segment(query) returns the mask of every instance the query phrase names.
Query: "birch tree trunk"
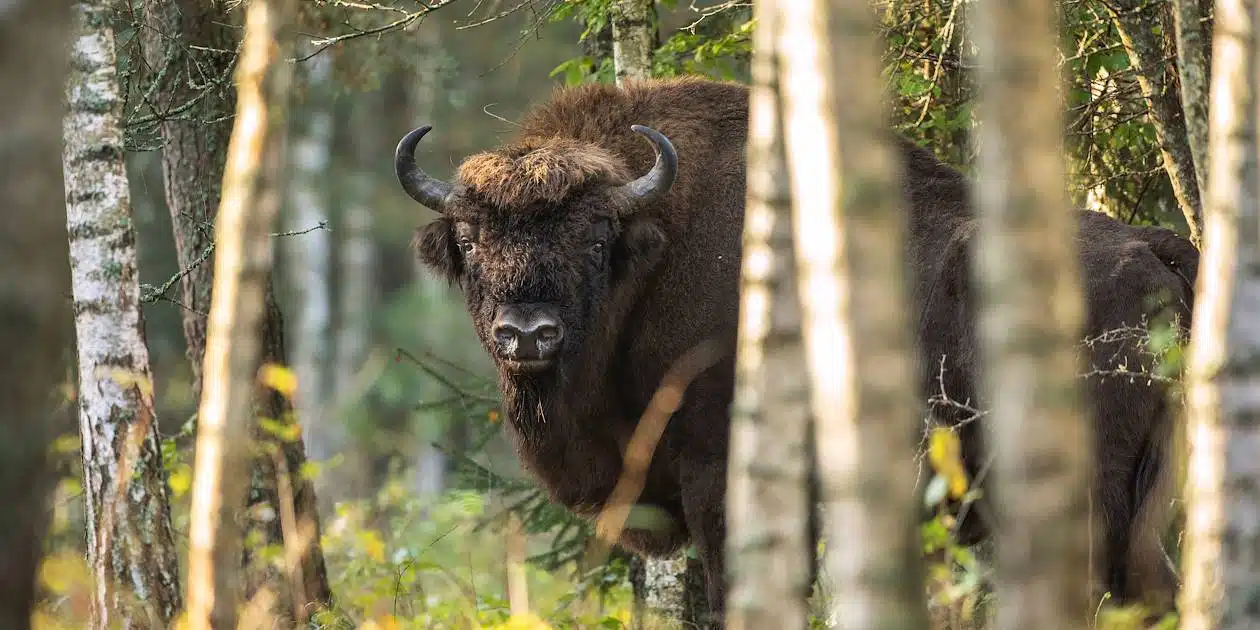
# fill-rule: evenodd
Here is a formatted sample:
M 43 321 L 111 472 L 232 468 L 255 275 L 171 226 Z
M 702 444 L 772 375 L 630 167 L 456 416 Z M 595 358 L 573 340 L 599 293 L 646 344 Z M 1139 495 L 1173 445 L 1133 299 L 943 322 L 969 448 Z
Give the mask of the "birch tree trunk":
M 116 67 L 114 32 L 108 23 L 111 6 L 106 0 L 87 0 L 76 5 L 77 26 L 68 85 L 69 112 L 64 123 L 64 165 L 73 295 L 78 344 L 79 404 L 86 500 L 88 561 L 94 578 L 93 628 L 154 628 L 167 626 L 181 606 L 178 559 L 173 540 L 168 495 L 153 404 L 153 383 L 140 308 L 134 229 L 123 154 L 122 103 Z
M 997 627 L 1027 630 L 1085 628 L 1092 618 L 1089 520 L 1092 438 L 1080 390 L 1077 348 L 1083 323 L 1083 303 L 1075 244 L 1075 215 L 1067 200 L 1056 50 L 1055 5 L 1038 0 L 982 0 L 975 10 L 980 120 L 978 185 L 979 245 L 974 263 L 978 286 L 983 398 L 990 409 L 986 427 L 994 443 L 993 505 L 997 513 Z
M 1193 149 L 1187 130 L 1187 120 L 1176 84 L 1176 67 L 1167 61 L 1174 53 L 1157 32 L 1156 26 L 1167 33 L 1173 31 L 1163 3 L 1152 3 L 1145 0 L 1116 0 L 1105 4 L 1112 12 L 1121 37 L 1137 75 L 1139 85 L 1149 106 L 1151 119 L 1160 148 L 1164 167 L 1170 179 L 1172 189 L 1188 225 L 1190 240 L 1199 246 L 1203 226 L 1202 207 Z
M 46 454 L 64 403 L 53 392 L 66 381 L 69 353 L 73 351 L 65 207 L 60 167 L 62 110 L 72 18 L 69 0 L 8 0 L 0 3 L 0 83 L 5 94 L 0 100 L 0 343 L 0 399 L 0 462 L 0 500 L 5 508 L 0 511 L 0 628 L 29 630 L 36 596 L 35 582 L 49 511 L 46 503 L 52 480 Z
M 1208 115 L 1211 36 L 1209 22 L 1213 0 L 1173 0 L 1178 76 L 1188 144 L 1194 165 L 1197 183 L 1202 196 L 1206 196 L 1208 182 L 1206 172 L 1209 130 Z
M 655 40 L 654 29 L 655 0 L 613 0 L 612 8 L 613 50 L 616 84 L 621 87 L 626 79 L 646 79 L 652 76 L 652 60 Z
M 809 389 L 798 373 L 806 358 L 800 334 L 801 316 L 794 276 L 791 194 L 786 161 L 779 79 L 778 31 L 781 27 L 778 2 L 768 1 L 753 6 L 755 20 L 749 112 L 748 158 L 736 391 L 733 407 L 727 498 L 727 572 L 731 579 L 726 610 L 728 630 L 767 628 L 800 629 L 807 628 L 811 570 L 815 555 L 809 539 L 811 502 L 807 484 L 811 472 Z
M 1188 439 L 1190 451 L 1186 490 L 1187 514 L 1184 551 L 1185 583 L 1180 606 L 1183 630 L 1240 630 L 1260 627 L 1260 593 L 1255 586 L 1260 569 L 1260 435 L 1260 270 L 1260 183 L 1257 176 L 1257 55 L 1260 51 L 1257 3 L 1253 0 L 1218 0 L 1216 13 L 1211 105 L 1210 168 L 1203 259 L 1199 273 L 1188 366 Z
M 927 628 L 917 532 L 914 453 L 919 423 L 914 358 L 907 311 L 904 253 L 905 212 L 901 207 L 897 154 L 893 152 L 882 109 L 883 91 L 878 80 L 880 68 L 872 8 L 860 0 L 812 0 L 785 3 L 778 39 L 788 162 L 791 173 L 796 270 L 803 316 L 803 333 L 824 515 L 825 559 L 834 628 Z
M 146 0 L 144 52 L 153 82 L 154 102 L 149 104 L 161 132 L 165 195 L 172 222 L 181 274 L 179 303 L 195 394 L 200 399 L 205 351 L 215 272 L 215 244 L 212 229 L 219 211 L 229 142 L 237 98 L 233 87 L 237 42 L 235 30 L 237 12 L 228 12 L 228 0 Z M 262 543 L 288 548 L 289 543 L 279 516 L 283 513 L 280 494 L 280 469 L 270 456 L 255 458 L 249 465 L 248 516 Z M 276 304 L 269 274 L 264 279 L 265 316 L 262 321 L 262 353 L 266 362 L 285 364 L 283 318 Z M 323 557 L 316 534 L 305 546 L 300 560 L 308 602 L 326 602 L 330 597 Z M 314 488 L 305 476 L 289 475 L 293 506 L 299 520 L 319 525 Z M 289 399 L 273 391 L 260 391 L 254 401 L 260 415 L 276 420 L 287 419 L 292 410 Z M 278 442 L 286 471 L 299 471 L 306 458 L 302 439 Z M 265 566 L 246 574 L 246 594 L 252 597 L 265 584 L 276 585 L 276 574 Z M 254 549 L 247 549 L 242 563 L 255 569 L 259 563 Z M 255 428 L 254 437 L 275 445 L 277 440 Z
M 292 68 L 283 58 L 290 48 L 278 39 L 296 17 L 296 0 L 255 0 L 248 6 L 243 50 L 236 76 L 239 98 L 215 234 L 217 250 L 205 363 L 205 377 L 199 416 L 190 536 L 188 616 L 192 630 L 235 627 L 242 537 L 235 513 L 244 506 L 249 485 L 247 448 L 254 420 L 252 404 L 255 378 L 263 353 L 258 332 L 267 314 L 267 285 L 272 257 L 270 230 L 280 203 L 285 148 L 283 142 L 288 90 Z M 290 578 L 300 582 L 303 576 L 299 568 L 290 566 Z M 289 540 L 285 558 L 291 561 L 297 540 Z M 296 618 L 304 618 L 304 603 L 299 598 Z M 298 598 L 306 590 L 298 583 L 291 593 Z

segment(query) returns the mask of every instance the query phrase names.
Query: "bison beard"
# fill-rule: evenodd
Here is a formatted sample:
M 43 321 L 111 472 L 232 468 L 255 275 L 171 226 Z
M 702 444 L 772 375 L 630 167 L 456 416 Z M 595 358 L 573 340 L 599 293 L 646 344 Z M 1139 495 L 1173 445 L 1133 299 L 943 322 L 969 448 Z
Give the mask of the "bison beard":
M 739 85 L 690 78 L 561 89 L 525 117 L 514 143 L 465 159 L 454 184 L 428 177 L 412 156 L 427 127 L 411 132 L 399 144 L 396 160 L 399 179 L 410 196 L 443 216 L 417 231 L 415 249 L 426 266 L 460 286 L 480 339 L 498 364 L 509 435 L 523 464 L 556 501 L 587 517 L 596 514 L 617 482 L 626 443 L 656 387 L 673 362 L 703 340 L 716 340 L 733 350 L 737 331 L 746 162 L 747 90 Z M 1104 586 L 1120 601 L 1144 599 L 1164 609 L 1172 604 L 1177 582 L 1160 543 L 1170 496 L 1168 454 L 1173 416 L 1163 383 L 1107 375 L 1119 365 L 1152 367 L 1141 340 L 1110 333 L 1171 315 L 1188 331 L 1199 254 L 1187 241 L 1164 229 L 1129 226 L 1098 213 L 1080 212 L 1078 245 L 1087 307 L 1087 335 L 1103 338 L 1085 347 L 1093 369 L 1086 391 L 1096 434 L 1095 511 L 1101 532 L 1098 573 Z M 909 287 L 916 300 L 924 400 L 944 392 L 951 400 L 978 402 L 975 297 L 969 273 L 975 223 L 967 182 L 959 172 L 897 136 L 904 163 L 904 188 L 909 215 Z M 734 356 L 727 357 L 695 380 L 657 447 L 639 503 L 658 507 L 675 520 L 664 531 L 628 530 L 620 542 L 642 553 L 661 554 L 694 542 L 703 558 L 710 608 L 720 617 L 724 591 L 724 510 L 729 407 L 733 392 Z M 981 431 L 971 422 L 962 428 L 968 471 L 975 477 L 985 462 Z M 989 535 L 983 509 L 973 509 L 960 530 L 971 543 Z M 957 407 L 937 405 L 930 412 L 946 422 L 961 422 Z

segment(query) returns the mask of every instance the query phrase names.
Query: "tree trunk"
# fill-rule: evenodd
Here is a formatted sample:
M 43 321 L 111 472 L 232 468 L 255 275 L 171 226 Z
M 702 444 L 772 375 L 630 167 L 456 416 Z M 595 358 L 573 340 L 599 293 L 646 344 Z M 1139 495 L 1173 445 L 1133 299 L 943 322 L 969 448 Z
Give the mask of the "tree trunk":
M 4 401 L 0 421 L 0 498 L 5 509 L 0 510 L 0 628 L 29 630 L 35 598 L 35 579 L 50 509 L 46 503 L 52 479 L 47 462 L 48 445 L 61 422 L 65 401 L 54 392 L 67 380 L 70 354 L 73 350 L 65 207 L 60 167 L 62 110 L 72 18 L 68 0 L 11 0 L 0 3 L 0 85 L 6 86 L 0 105 L 0 342 L 0 400 Z
M 616 84 L 621 87 L 626 79 L 646 79 L 652 76 L 654 44 L 654 28 L 655 0 L 613 0 L 612 8 L 613 50 Z
M 808 391 L 799 377 L 799 367 L 806 361 L 800 333 L 801 317 L 794 277 L 791 202 L 784 144 L 778 72 L 779 7 L 775 1 L 754 6 L 756 20 L 749 111 L 748 162 L 736 395 L 733 407 L 727 509 L 727 571 L 732 582 L 728 591 L 727 628 L 734 630 L 776 627 L 787 629 L 807 627 L 811 569 L 815 554 L 809 540 L 809 512 L 812 508 L 807 483 L 811 470 L 808 436 L 811 430 Z
M 1260 469 L 1255 456 L 1260 447 L 1260 321 L 1255 314 L 1260 311 L 1260 183 L 1257 176 L 1256 61 L 1260 46 L 1255 30 L 1260 17 L 1254 0 L 1219 0 L 1217 4 L 1212 76 L 1210 162 L 1203 259 L 1200 267 L 1188 365 L 1189 447 L 1185 542 L 1184 547 L 1185 584 L 1180 605 L 1182 630 L 1239 630 L 1260 627 L 1260 596 L 1256 589 L 1256 577 L 1260 572 Z
M 213 230 L 221 200 L 224 171 L 236 102 L 232 73 L 236 60 L 235 12 L 229 14 L 225 0 L 147 0 L 144 51 L 153 82 L 154 108 L 160 127 L 166 199 L 170 211 L 181 274 L 179 301 L 196 397 L 201 398 L 203 360 L 206 352 L 208 314 L 211 304 L 215 265 Z M 251 518 L 250 528 L 259 530 L 262 543 L 286 549 L 277 466 L 265 452 L 249 464 L 248 514 Z M 265 312 L 261 336 L 264 362 L 285 364 L 282 314 L 276 305 L 269 272 L 264 281 Z M 325 602 L 331 598 L 317 534 L 308 544 L 301 561 L 307 602 Z M 298 519 L 318 524 L 314 490 L 309 479 L 293 473 L 290 482 Z M 273 391 L 259 392 L 254 404 L 262 416 L 275 420 L 286 420 L 291 412 L 290 400 Z M 279 442 L 287 471 L 300 471 L 305 459 L 304 443 L 299 439 Z M 276 582 L 273 572 L 250 571 L 245 582 L 247 596 L 252 597 L 263 584 Z M 244 565 L 255 566 L 256 548 L 245 549 Z M 275 443 L 274 436 L 260 436 L 257 426 L 253 435 Z
M 1187 222 L 1190 241 L 1200 244 L 1203 222 L 1201 202 L 1193 150 L 1187 131 L 1187 122 L 1177 86 L 1176 67 L 1168 61 L 1174 54 L 1155 30 L 1156 24 L 1166 32 L 1172 31 L 1163 3 L 1152 3 L 1145 0 L 1117 0 L 1105 4 L 1113 13 L 1117 27 L 1136 73 L 1144 97 L 1147 101 L 1165 169 L 1169 176 L 1173 191 Z
M 1085 628 L 1091 622 L 1089 501 L 1093 443 L 1077 375 L 1081 372 L 1077 350 L 1084 318 L 1078 264 L 1074 248 L 1076 217 L 1066 198 L 1062 114 L 1057 88 L 1055 5 L 1038 0 L 987 0 L 978 4 L 974 23 L 978 51 L 980 178 L 976 194 L 979 216 L 979 248 L 974 261 L 979 303 L 978 333 L 981 344 L 982 398 L 990 410 L 986 425 L 995 450 L 993 494 L 999 529 L 996 533 L 998 587 L 996 627 L 1028 630 Z
M 153 403 L 153 383 L 140 308 L 135 239 L 127 177 L 123 158 L 122 103 L 116 68 L 114 32 L 108 23 L 111 8 L 106 0 L 90 0 L 77 4 L 78 21 L 68 88 L 69 112 L 64 123 L 64 166 L 71 267 L 78 348 L 80 425 L 86 496 L 87 554 L 94 579 L 93 628 L 154 628 L 167 626 L 181 606 L 178 559 L 173 540 L 168 494 Z
M 1206 191 L 1208 182 L 1206 172 L 1209 130 L 1208 115 L 1211 36 L 1209 19 L 1213 0 L 1173 0 L 1178 74 L 1188 143 L 1193 161 L 1199 190 Z
M 143 48 L 153 86 L 153 102 L 147 104 L 158 118 L 161 139 L 165 197 L 171 216 L 177 257 L 181 273 L 179 302 L 187 348 L 186 352 L 192 368 L 194 397 L 200 398 L 201 376 L 213 279 L 213 230 L 230 136 L 235 97 L 231 82 L 237 44 L 233 29 L 233 15 L 228 14 L 223 0 L 147 0 Z
M 246 472 L 254 418 L 253 395 L 260 360 L 267 358 L 258 334 L 268 313 L 267 285 L 272 257 L 270 229 L 278 211 L 285 162 L 284 127 L 292 68 L 284 59 L 291 47 L 279 39 L 296 16 L 296 0 L 254 0 L 247 9 L 244 45 L 236 75 L 239 99 L 234 132 L 231 140 L 215 234 L 217 249 L 204 381 L 199 416 L 190 541 L 188 613 L 191 629 L 235 627 L 242 535 L 235 514 L 244 504 L 250 483 Z M 292 601 L 299 621 L 305 617 L 303 573 L 295 561 L 303 546 L 297 538 L 318 535 L 311 522 L 283 523 L 295 536 L 284 536 Z M 281 520 L 292 519 L 291 505 L 278 505 Z M 284 462 L 283 453 L 263 446 L 261 450 Z M 260 597 L 279 595 L 262 591 Z
M 310 459 L 325 463 L 346 446 L 338 430 L 340 418 L 327 412 L 333 399 L 330 393 L 332 362 L 331 236 L 328 230 L 315 227 L 329 224 L 331 187 L 326 183 L 331 174 L 330 157 L 333 130 L 331 94 L 331 58 L 321 54 L 298 66 L 306 75 L 306 105 L 293 122 L 293 165 L 289 196 L 288 231 L 299 234 L 282 241 L 282 251 L 287 254 L 286 269 L 295 298 L 296 328 L 293 335 L 292 366 L 299 382 L 295 405 Z M 325 501 L 329 500 L 323 491 L 327 473 L 317 478 L 317 494 Z
M 882 109 L 881 66 L 870 5 L 860 1 L 813 0 L 785 3 L 778 39 L 788 162 L 791 172 L 794 240 L 806 362 L 808 367 L 826 545 L 825 565 L 838 628 L 927 628 L 927 619 L 919 560 L 914 457 L 919 423 L 914 349 L 911 342 L 904 271 L 904 220 L 897 162 Z

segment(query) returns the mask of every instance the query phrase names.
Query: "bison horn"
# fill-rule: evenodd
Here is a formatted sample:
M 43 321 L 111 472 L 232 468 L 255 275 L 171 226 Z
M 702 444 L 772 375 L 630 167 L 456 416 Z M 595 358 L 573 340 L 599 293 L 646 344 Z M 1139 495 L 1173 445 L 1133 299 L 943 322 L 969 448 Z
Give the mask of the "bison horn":
M 656 153 L 656 162 L 648 173 L 637 179 L 621 186 L 620 189 L 632 203 L 622 214 L 630 214 L 635 210 L 664 196 L 670 189 L 676 179 L 678 158 L 676 151 L 668 138 L 654 129 L 640 125 L 632 125 L 631 130 L 646 137 L 654 146 Z
M 415 129 L 406 134 L 397 145 L 395 159 L 396 174 L 405 192 L 416 201 L 437 212 L 441 213 L 453 189 L 452 184 L 429 176 L 416 164 L 414 153 L 420 141 L 433 127 L 427 125 Z

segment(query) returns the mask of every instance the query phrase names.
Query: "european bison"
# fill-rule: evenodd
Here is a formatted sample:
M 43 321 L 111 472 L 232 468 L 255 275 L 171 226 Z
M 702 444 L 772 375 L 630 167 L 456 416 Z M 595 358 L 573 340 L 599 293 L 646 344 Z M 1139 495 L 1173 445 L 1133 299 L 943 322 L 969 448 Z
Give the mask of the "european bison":
M 693 541 L 703 557 L 710 608 L 720 615 L 724 591 L 724 508 L 729 406 L 732 400 L 745 188 L 748 91 L 741 85 L 689 78 L 561 89 L 526 115 L 513 143 L 465 159 L 453 184 L 432 178 L 416 165 L 414 153 L 428 126 L 408 132 L 396 149 L 396 172 L 405 192 L 442 216 L 417 231 L 413 244 L 422 263 L 460 287 L 477 333 L 498 367 L 508 434 L 521 461 L 556 501 L 588 517 L 598 511 L 618 480 L 624 446 L 665 372 L 682 354 L 705 340 L 719 340 L 730 352 L 693 382 L 654 455 L 639 503 L 659 507 L 676 520 L 669 531 L 629 530 L 620 542 L 639 553 L 662 554 Z M 1095 495 L 1107 546 L 1100 569 L 1107 585 L 1121 599 L 1176 586 L 1157 537 L 1169 495 L 1164 473 L 1171 414 L 1161 386 L 1096 375 L 1090 380 L 1098 449 Z M 975 228 L 967 182 L 959 172 L 898 137 L 906 168 L 904 188 L 911 212 L 908 250 L 913 270 L 925 398 L 944 388 L 952 400 L 976 401 L 976 346 L 967 255 Z M 1139 323 L 1156 310 L 1142 299 L 1157 292 L 1187 322 L 1198 253 L 1185 241 L 1163 229 L 1130 227 L 1094 212 L 1080 214 L 1080 242 L 1091 335 Z M 1118 355 L 1133 369 L 1142 362 L 1141 345 L 1113 339 L 1091 347 L 1095 364 L 1115 365 Z M 963 427 L 972 474 L 983 461 L 973 422 Z M 986 534 L 982 523 L 966 528 L 975 539 Z M 936 409 L 948 421 L 954 407 Z

